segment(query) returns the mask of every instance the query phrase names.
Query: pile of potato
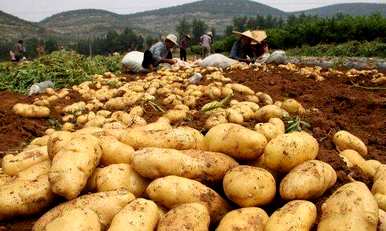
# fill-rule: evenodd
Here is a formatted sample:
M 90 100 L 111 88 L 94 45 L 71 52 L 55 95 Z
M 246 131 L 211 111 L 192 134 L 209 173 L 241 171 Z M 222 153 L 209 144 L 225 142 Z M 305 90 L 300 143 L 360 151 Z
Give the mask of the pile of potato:
M 293 99 L 274 102 L 268 94 L 254 91 L 246 86 L 232 82 L 224 76 L 222 70 L 215 68 L 202 69 L 197 67 L 187 70 L 177 69 L 167 70 L 163 69 L 142 79 L 126 82 L 110 73 L 95 76 L 94 80 L 72 87 L 85 99 L 64 108 L 63 126 L 61 131 L 47 130 L 47 135 L 33 140 L 20 154 L 4 156 L 0 173 L 0 221 L 46 212 L 34 225 L 33 231 L 96 230 L 158 230 L 163 231 L 200 230 L 254 230 L 258 231 L 311 230 L 314 226 L 319 230 L 386 230 L 386 166 L 374 160 L 366 160 L 368 153 L 366 145 L 357 137 L 347 131 L 336 132 L 333 140 L 341 158 L 351 167 L 357 166 L 375 179 L 371 190 L 364 184 L 355 180 L 340 187 L 325 201 L 319 213 L 313 201 L 321 197 L 336 184 L 337 174 L 329 164 L 316 160 L 319 150 L 319 144 L 313 136 L 304 131 L 285 133 L 284 118 L 290 115 L 301 115 L 307 112 L 300 103 Z M 202 97 L 209 97 L 217 108 L 207 111 L 206 134 L 189 127 L 175 126 L 176 122 L 186 119 L 196 109 L 196 105 Z M 147 103 L 157 106 L 156 99 L 172 106 L 155 123 L 148 123 L 143 117 L 145 111 L 143 105 Z M 207 85 L 192 84 L 187 79 L 195 72 L 203 72 L 212 81 Z M 265 209 L 274 204 L 279 197 L 285 204 L 270 215 Z M 227 104 L 222 103 L 223 99 L 236 94 L 240 95 L 243 100 L 232 100 Z M 242 125 L 247 121 L 257 121 L 253 130 Z M 59 198 L 68 202 L 56 205 Z

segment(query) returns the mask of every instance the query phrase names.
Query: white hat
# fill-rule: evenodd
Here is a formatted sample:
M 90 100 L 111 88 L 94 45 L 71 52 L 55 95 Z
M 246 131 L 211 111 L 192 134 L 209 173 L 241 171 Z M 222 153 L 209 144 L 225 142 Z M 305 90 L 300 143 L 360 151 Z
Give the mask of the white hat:
M 252 44 L 260 43 L 267 38 L 267 35 L 265 31 L 261 31 L 257 30 L 253 31 L 248 30 L 244 32 L 243 33 L 235 31 L 233 31 L 234 34 L 238 34 L 237 35 L 246 37 L 252 40 Z
M 178 40 L 177 36 L 173 34 L 168 34 L 170 35 L 167 35 L 165 40 L 168 40 L 175 44 L 177 47 L 178 45 L 177 39 Z
M 213 36 L 213 32 L 211 31 L 210 31 L 206 33 L 208 34 L 206 35 Z

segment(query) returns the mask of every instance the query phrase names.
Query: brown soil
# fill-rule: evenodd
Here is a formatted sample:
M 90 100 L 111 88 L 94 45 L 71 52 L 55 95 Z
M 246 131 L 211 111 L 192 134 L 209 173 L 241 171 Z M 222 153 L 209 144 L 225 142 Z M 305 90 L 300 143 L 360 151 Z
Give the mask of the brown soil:
M 261 91 L 267 93 L 275 100 L 282 100 L 286 98 L 294 98 L 303 104 L 305 108 L 310 110 L 302 120 L 311 124 L 310 131 L 320 144 L 320 150 L 317 158 L 330 164 L 337 171 L 338 180 L 335 186 L 322 197 L 314 201 L 319 211 L 322 204 L 338 187 L 350 181 L 349 177 L 365 182 L 370 187 L 372 183 L 372 179 L 356 168 L 348 169 L 344 162 L 340 159 L 332 141 L 332 135 L 337 131 L 344 129 L 349 131 L 362 139 L 369 148 L 369 159 L 377 159 L 386 165 L 386 90 L 368 90 L 354 87 L 351 82 L 336 76 L 327 76 L 325 81 L 318 82 L 288 71 L 275 68 L 265 72 L 255 72 L 251 70 L 243 71 L 234 71 L 225 75 L 235 81 L 249 86 L 255 91 Z M 10 110 L 15 102 L 31 102 L 30 98 L 6 92 L 0 92 L 3 102 L 0 106 L 1 129 L 0 140 L 0 150 L 5 151 L 19 146 L 35 136 L 40 135 L 47 128 L 48 124 L 45 120 L 35 120 L 20 118 L 14 115 Z M 200 112 L 202 106 L 212 100 L 208 98 L 202 98 L 196 107 L 196 111 L 191 114 L 188 119 L 177 125 L 190 126 L 205 132 L 202 128 L 205 122 L 205 114 Z M 156 120 L 163 114 L 149 105 L 145 105 L 145 118 L 149 123 Z M 59 109 L 80 97 L 73 92 L 69 102 L 60 102 L 52 107 Z M 272 212 L 285 203 L 278 198 L 273 205 L 269 206 L 266 211 Z M 366 79 L 359 79 L 360 85 L 370 85 Z M 156 102 L 165 110 L 169 109 L 171 105 L 164 105 L 160 102 Z M 8 226 L 8 230 L 26 230 L 18 227 Z M 53 118 L 60 119 L 60 114 L 58 109 Z M 254 122 L 244 125 L 252 127 Z

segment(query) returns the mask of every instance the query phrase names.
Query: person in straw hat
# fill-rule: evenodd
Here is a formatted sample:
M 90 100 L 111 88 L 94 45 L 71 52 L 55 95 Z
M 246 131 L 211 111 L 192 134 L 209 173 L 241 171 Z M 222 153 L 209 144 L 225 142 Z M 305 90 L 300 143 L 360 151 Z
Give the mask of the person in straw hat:
M 167 35 L 164 41 L 161 41 L 151 46 L 151 48 L 145 51 L 144 55 L 144 59 L 142 64 L 143 68 L 151 70 L 156 67 L 161 63 L 175 64 L 176 60 L 172 59 L 171 50 L 172 48 L 177 47 L 178 47 L 177 36 L 173 34 L 168 34 L 170 35 Z
M 181 39 L 180 42 L 179 47 L 180 45 L 180 59 L 184 61 L 187 61 L 187 50 L 189 46 L 189 41 L 191 40 L 191 36 L 187 34 L 184 34 Z
M 203 59 L 209 55 L 211 54 L 211 46 L 213 42 L 213 33 L 210 31 L 200 37 L 200 42 L 202 53 L 201 52 L 202 56 Z
M 254 31 L 248 30 L 244 32 L 232 32 L 240 37 L 233 45 L 230 54 L 230 58 L 235 59 L 241 62 L 249 63 L 254 62 L 255 59 L 268 52 L 268 48 L 267 44 L 265 40 L 267 36 L 265 31 L 260 31 L 256 30 Z

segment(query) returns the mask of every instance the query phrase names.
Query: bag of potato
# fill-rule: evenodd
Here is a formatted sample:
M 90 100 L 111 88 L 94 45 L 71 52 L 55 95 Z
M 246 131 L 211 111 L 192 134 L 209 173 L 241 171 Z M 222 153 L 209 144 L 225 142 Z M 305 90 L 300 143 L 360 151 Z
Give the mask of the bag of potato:
M 121 62 L 124 68 L 129 72 L 139 73 L 142 72 L 146 72 L 146 68 L 145 70 L 142 66 L 142 63 L 144 58 L 144 54 L 143 52 L 133 51 L 128 53 L 124 56 L 124 57 Z
M 222 68 L 224 69 L 229 67 L 236 63 L 237 63 L 237 61 L 233 59 L 231 59 L 221 54 L 214 54 L 210 55 L 204 59 L 203 59 L 199 65 L 202 67 L 217 67 Z

